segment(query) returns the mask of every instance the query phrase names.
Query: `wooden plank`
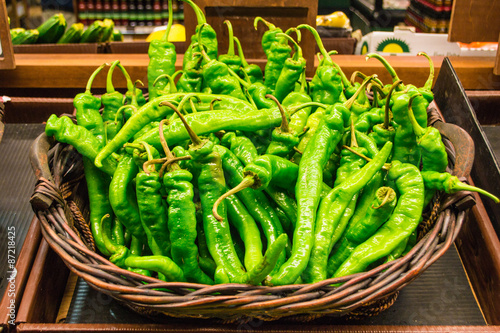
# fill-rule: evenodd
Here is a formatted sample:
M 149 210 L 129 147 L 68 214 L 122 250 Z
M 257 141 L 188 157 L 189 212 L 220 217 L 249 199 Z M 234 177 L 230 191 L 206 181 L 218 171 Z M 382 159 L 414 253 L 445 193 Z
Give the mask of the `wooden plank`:
M 497 42 L 500 31 L 500 21 L 497 16 L 500 11 L 500 1 L 465 0 L 455 0 L 453 3 L 452 14 L 450 23 L 448 40 L 454 42 L 462 42 L 466 43 L 477 42 Z
M 17 260 L 16 265 L 17 275 L 15 279 L 15 295 L 9 294 L 9 288 L 7 288 L 0 304 L 0 332 L 2 327 L 5 328 L 9 327 L 9 321 L 12 319 L 10 306 L 12 301 L 14 302 L 14 310 L 16 314 L 19 307 L 31 269 L 36 254 L 42 237 L 41 235 L 40 226 L 36 218 L 31 221 L 30 227 L 27 232 L 25 239 Z
M 69 270 L 64 264 L 60 257 L 51 249 L 47 242 L 43 239 L 40 244 L 26 287 L 24 295 L 20 305 L 16 320 L 16 326 L 20 323 L 47 323 L 54 322 L 58 312 L 59 306 L 65 287 L 66 282 L 69 274 Z
M 20 324 L 17 328 L 17 332 L 21 333 L 60 332 L 74 333 L 85 332 L 107 332 L 136 333 L 137 331 L 160 332 L 181 332 L 188 333 L 217 332 L 235 333 L 245 331 L 258 331 L 270 333 L 289 332 L 308 332 L 315 331 L 326 332 L 363 333 L 389 332 L 393 333 L 398 332 L 426 332 L 430 333 L 447 332 L 465 332 L 469 333 L 482 332 L 500 332 L 500 326 L 388 326 L 372 326 L 352 325 L 348 326 L 344 325 L 319 325 L 299 323 L 288 324 L 284 323 L 278 327 L 271 329 L 263 329 L 251 321 L 249 324 L 219 326 L 211 325 L 207 325 L 207 327 L 180 327 L 176 325 L 147 324 L 141 325 L 119 324 Z
M 44 55 L 26 54 L 15 55 L 17 67 L 15 71 L 4 71 L 0 83 L 0 88 L 84 88 L 90 75 L 97 67 L 106 62 L 110 63 L 118 58 L 126 68 L 133 80 L 139 79 L 143 82 L 147 83 L 147 72 L 148 58 L 146 54 L 99 54 L 95 55 L 83 54 L 48 54 Z M 491 57 L 449 57 L 465 89 L 470 90 L 480 90 L 497 89 L 500 85 L 500 76 L 493 75 L 492 70 L 494 66 L 495 58 Z M 395 69 L 402 80 L 419 86 L 423 85 L 429 74 L 428 63 L 424 57 L 404 56 L 388 56 L 388 60 Z M 334 59 L 349 77 L 353 71 L 359 70 L 367 74 L 377 74 L 383 82 L 390 82 L 390 77 L 380 63 L 374 59 L 366 61 L 364 56 L 352 55 L 335 55 Z M 97 75 L 93 88 L 105 88 L 106 75 Z M 125 80 L 116 72 L 114 82 L 116 88 L 126 88 Z M 435 76 L 438 76 L 443 57 L 432 57 L 435 65 Z M 255 63 L 265 67 L 265 59 L 249 59 L 249 63 Z M 177 70 L 182 67 L 182 55 L 178 55 L 176 65 Z
M 0 70 L 5 69 L 13 69 L 16 67 L 15 62 L 13 47 L 11 40 L 9 26 L 7 17 L 6 0 L 0 0 L 0 41 L 2 52 L 4 54 L 0 54 Z

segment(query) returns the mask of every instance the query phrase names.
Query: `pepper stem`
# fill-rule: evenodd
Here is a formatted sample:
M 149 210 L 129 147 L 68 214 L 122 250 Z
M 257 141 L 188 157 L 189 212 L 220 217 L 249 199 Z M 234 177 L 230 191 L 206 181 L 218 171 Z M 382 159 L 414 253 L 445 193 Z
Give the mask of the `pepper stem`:
M 277 105 L 281 115 L 282 119 L 281 125 L 280 128 L 282 133 L 288 133 L 290 132 L 289 125 L 286 115 L 286 113 L 283 107 L 277 99 L 276 97 L 270 94 L 266 94 L 265 97 L 274 101 Z
M 153 86 L 156 86 L 157 82 L 162 79 L 165 78 L 168 80 L 170 90 L 169 91 L 170 94 L 176 93 L 177 91 L 175 83 L 175 80 L 176 76 L 183 72 L 181 71 L 183 70 L 178 70 L 180 71 L 176 71 L 173 75 L 163 74 L 159 75 L 155 80 L 153 83 Z
M 302 49 L 301 48 L 298 44 L 292 37 L 287 34 L 283 33 L 278 33 L 277 32 L 276 37 L 280 37 L 284 38 L 293 43 L 296 51 L 294 55 L 294 60 L 297 60 L 303 57 Z
M 179 103 L 177 107 L 179 110 L 183 110 L 184 106 L 185 103 L 191 100 L 192 97 L 196 97 L 200 102 L 200 99 L 198 95 L 197 97 L 197 93 L 189 93 L 185 95 Z
M 93 72 L 88 80 L 85 93 L 87 94 L 91 94 L 91 87 L 95 78 L 100 71 L 106 66 L 109 64 L 105 63 L 100 66 Z
M 387 186 L 384 186 L 379 188 L 376 192 L 376 196 L 379 200 L 382 199 L 382 201 L 379 206 L 374 207 L 372 206 L 373 209 L 378 209 L 382 207 L 389 202 L 393 201 L 394 200 L 396 195 L 395 191 L 391 188 Z
M 162 166 L 159 171 L 159 174 L 160 178 L 163 177 L 165 170 L 168 166 L 172 164 L 172 170 L 174 170 L 178 168 L 174 166 L 178 166 L 179 170 L 181 168 L 179 167 L 177 162 L 184 160 L 190 160 L 191 158 L 191 156 L 190 155 L 186 155 L 187 156 L 174 157 L 171 159 L 165 159 L 165 160 Z
M 413 132 L 414 132 L 417 138 L 417 139 L 422 137 L 426 132 L 426 130 L 419 125 L 414 115 L 412 108 L 412 103 L 415 98 L 422 95 L 416 94 L 412 96 L 411 97 L 408 104 L 408 116 L 413 128 Z
M 211 60 L 207 53 L 206 53 L 204 45 L 202 44 L 201 37 L 201 33 L 204 27 L 209 26 L 207 25 L 209 24 L 205 23 L 200 26 L 198 31 L 197 36 L 198 42 L 197 40 L 197 45 L 200 50 L 200 52 L 202 56 L 207 62 Z
M 417 52 L 417 56 L 423 56 L 427 58 L 429 62 L 430 70 L 429 76 L 426 82 L 423 87 L 425 89 L 429 91 L 431 91 L 434 78 L 434 65 L 432 60 L 427 53 L 423 52 L 419 52 L 418 54 Z
M 135 88 L 133 83 L 130 77 L 130 76 L 123 65 L 120 63 L 118 63 L 118 66 L 121 70 L 126 79 L 127 85 L 127 90 L 131 92 L 129 93 L 133 93 L 134 88 Z
M 233 28 L 231 23 L 229 20 L 225 20 L 223 23 L 227 25 L 228 31 L 229 36 L 228 41 L 229 42 L 227 54 L 231 56 L 234 56 L 234 39 Z
M 199 7 L 191 0 L 182 0 L 190 5 L 194 11 L 196 16 L 198 25 L 202 25 L 202 24 L 206 23 L 206 19 L 203 13 Z M 171 16 L 170 13 L 169 15 Z
M 254 19 L 254 29 L 257 30 L 258 21 L 264 23 L 269 30 L 276 29 L 276 26 L 273 24 L 267 21 L 261 17 L 259 17 L 259 16 Z
M 305 29 L 311 32 L 313 35 L 320 51 L 324 58 L 323 61 L 328 63 L 326 64 L 331 65 L 333 65 L 333 62 L 330 57 L 316 29 L 315 29 L 311 26 L 306 24 L 302 24 L 298 26 L 297 25 L 297 29 Z M 331 60 L 328 61 L 327 58 Z
M 168 124 L 168 120 L 166 119 L 162 119 L 159 124 L 159 135 L 161 144 L 163 148 L 165 154 L 167 158 L 171 159 L 175 157 L 174 156 L 169 148 L 169 147 L 165 138 L 163 130 L 164 123 L 167 122 Z
M 480 188 L 459 181 L 457 177 L 451 177 L 447 185 L 447 193 L 454 193 L 460 191 L 467 191 L 476 192 L 481 194 L 491 199 L 496 203 L 500 203 L 500 199 L 494 195 Z
M 243 189 L 251 187 L 255 182 L 254 177 L 252 176 L 246 176 L 237 186 L 231 189 L 217 199 L 213 207 L 212 212 L 215 218 L 219 221 L 223 221 L 223 217 L 219 215 L 217 211 L 218 207 L 223 200 L 231 195 L 235 194 Z
M 168 42 L 168 37 L 171 30 L 172 25 L 173 21 L 173 9 L 172 0 L 168 0 L 168 20 L 167 27 L 163 36 L 162 37 L 162 41 L 164 42 Z
M 239 57 L 241 58 L 242 64 L 243 67 L 247 67 L 249 65 L 244 55 L 244 51 L 243 51 L 241 43 L 239 39 L 235 36 L 233 37 L 235 44 L 236 42 Z
M 141 141 L 137 142 L 142 145 L 144 148 L 147 154 L 147 160 L 150 161 L 154 160 L 153 152 L 152 151 L 152 147 L 147 143 L 143 141 Z M 145 169 L 152 163 L 147 164 L 149 163 L 145 162 L 143 166 L 144 172 L 148 173 L 148 174 L 153 171 L 154 171 L 154 167 L 153 166 L 153 170 L 149 170 Z
M 106 91 L 107 93 L 111 93 L 115 92 L 115 90 L 112 81 L 113 73 L 115 68 L 119 63 L 121 61 L 117 60 L 111 64 L 109 71 L 108 69 L 106 85 Z
M 337 63 L 333 62 L 334 67 L 337 69 L 341 77 L 341 78 L 344 88 L 349 86 L 350 84 L 350 83 L 347 78 L 345 74 Z
M 124 116 L 121 114 L 123 113 L 125 109 L 130 108 L 135 112 L 137 112 L 137 108 L 135 106 L 131 105 L 122 105 L 117 111 L 115 115 L 114 123 L 118 123 L 118 119 L 120 116 Z
M 289 114 L 292 115 L 298 111 L 305 108 L 309 107 L 313 107 L 313 106 L 325 109 L 327 108 L 327 105 L 317 102 L 307 102 L 300 105 L 293 109 L 289 110 Z
M 375 73 L 374 75 L 367 77 L 353 95 L 350 99 L 345 102 L 344 101 L 344 106 L 349 109 L 351 108 L 353 104 L 357 99 L 358 95 L 363 91 L 368 83 L 377 76 Z
M 168 101 L 163 101 L 158 105 L 167 106 L 174 110 L 174 111 L 178 116 L 181 120 L 194 146 L 199 146 L 203 145 L 203 142 L 199 137 L 192 129 L 187 122 L 185 118 L 181 113 L 178 108 Z
M 380 61 L 389 73 L 391 76 L 393 83 L 400 80 L 396 72 L 393 67 L 389 64 L 387 60 L 378 54 L 374 53 L 369 53 L 371 54 L 367 54 L 366 59 L 367 60 L 371 58 L 374 58 Z M 404 89 L 404 86 L 400 88 L 400 90 Z
M 384 117 L 384 122 L 383 127 L 384 129 L 388 129 L 389 127 L 390 118 L 389 116 L 390 112 L 389 107 L 391 97 L 393 92 L 400 83 L 401 85 L 402 80 L 396 80 L 398 81 L 394 82 L 389 91 L 386 99 Z
M 232 69 L 228 67 L 228 71 L 233 77 L 237 79 L 240 84 L 246 88 L 248 88 L 251 84 L 248 82 L 240 78 Z
M 354 124 L 354 120 L 351 116 L 351 126 L 350 124 L 351 132 L 351 141 L 350 148 L 359 147 L 358 144 L 356 137 Z
M 350 152 L 369 162 L 372 160 L 372 159 L 363 154 L 358 152 L 350 147 L 345 145 L 341 146 L 346 149 Z M 389 170 L 391 167 L 391 163 L 385 163 L 383 167 L 382 168 L 386 170 Z

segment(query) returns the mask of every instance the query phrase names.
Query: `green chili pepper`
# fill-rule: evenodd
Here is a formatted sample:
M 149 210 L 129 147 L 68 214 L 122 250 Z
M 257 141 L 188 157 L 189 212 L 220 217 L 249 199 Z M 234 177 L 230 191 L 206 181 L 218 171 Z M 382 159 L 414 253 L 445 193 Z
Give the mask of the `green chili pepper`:
M 102 237 L 102 231 L 100 227 L 102 217 L 107 214 L 113 214 L 113 211 L 109 202 L 108 196 L 110 177 L 104 173 L 93 165 L 92 161 L 85 157 L 83 157 L 84 168 L 84 172 L 87 185 L 89 199 L 90 221 L 90 225 L 93 237 L 98 250 L 105 255 L 109 256 L 110 255 L 105 246 Z
M 170 163 L 167 168 L 168 172 L 163 175 L 163 183 L 167 192 L 168 214 L 168 228 L 170 235 L 172 260 L 183 270 L 186 281 L 207 284 L 213 284 L 213 280 L 202 271 L 198 262 L 198 248 L 195 242 L 197 236 L 196 227 L 196 208 L 193 201 L 194 195 L 193 186 L 191 182 L 193 177 L 189 171 L 181 169 L 176 162 L 171 163 L 174 159 L 174 157 L 163 137 L 162 142 L 167 159 L 166 163 Z M 160 136 L 163 132 L 162 121 L 160 127 Z
M 106 134 L 105 141 L 106 142 L 112 139 L 120 129 L 122 125 L 121 121 L 116 122 L 116 114 L 119 108 L 123 106 L 124 99 L 124 95 L 114 89 L 112 81 L 112 78 L 115 67 L 119 64 L 119 60 L 117 60 L 112 63 L 108 72 L 106 86 L 106 93 L 101 96 L 101 101 L 103 106 L 102 119 L 104 123 L 105 129 Z
M 263 22 L 266 26 L 269 29 L 263 34 L 261 42 L 263 50 L 266 56 L 266 58 L 269 58 L 269 54 L 271 51 L 271 47 L 272 43 L 278 41 L 278 39 L 276 36 L 277 33 L 282 33 L 283 31 L 279 28 L 278 28 L 273 24 L 265 20 L 261 17 L 256 17 L 254 20 L 254 27 L 256 31 L 257 29 L 258 22 Z
M 189 114 L 185 116 L 187 123 L 198 133 L 202 135 L 222 130 L 229 131 L 237 130 L 254 132 L 261 129 L 268 129 L 279 125 L 282 119 L 281 114 L 277 108 L 260 110 L 249 112 L 245 114 L 238 114 L 236 117 L 233 112 L 229 112 L 225 110 L 218 110 Z M 188 139 L 187 133 L 183 127 L 182 122 L 176 119 L 169 125 L 169 129 L 165 131 L 165 136 L 168 143 L 173 145 Z M 139 141 L 144 141 L 156 147 L 161 147 L 156 129 L 152 129 L 136 140 Z M 294 109 L 289 112 L 293 113 Z
M 77 123 L 91 132 L 97 139 L 99 143 L 99 146 L 103 146 L 105 142 L 104 133 L 104 127 L 103 120 L 99 112 L 101 105 L 101 100 L 97 97 L 93 96 L 90 91 L 93 81 L 97 75 L 107 64 L 103 64 L 94 71 L 88 80 L 85 92 L 75 96 L 73 103 L 76 110 L 76 115 Z
M 92 161 L 95 159 L 99 151 L 100 144 L 95 136 L 88 130 L 81 126 L 74 124 L 70 118 L 66 116 L 59 117 L 53 113 L 46 122 L 45 131 L 46 135 L 50 137 L 54 136 L 57 141 L 72 145 L 81 155 Z M 114 174 L 116 168 L 117 162 L 114 157 L 108 157 L 102 161 L 102 166 L 100 169 L 110 176 Z
M 147 242 L 146 234 L 142 226 L 137 202 L 136 191 L 135 192 L 133 181 L 138 171 L 137 167 L 131 155 L 125 153 L 122 155 L 112 179 L 109 188 L 109 200 L 114 212 L 127 229 L 132 235 L 143 243 Z
M 256 64 L 249 64 L 246 60 L 240 41 L 237 37 L 233 37 L 238 49 L 238 54 L 241 60 L 241 64 L 242 68 L 240 70 L 240 77 L 244 78 L 248 78 L 248 82 L 252 84 L 256 82 L 260 82 L 263 83 L 263 74 L 261 68 Z
M 292 132 L 290 129 L 286 113 L 282 106 L 276 98 L 272 95 L 266 95 L 266 97 L 272 99 L 277 105 L 281 113 L 282 117 L 281 127 L 275 128 L 272 132 L 272 139 L 268 147 L 267 146 L 266 154 L 276 155 L 283 157 L 287 156 L 292 151 L 293 147 L 297 145 L 300 140 L 297 133 Z
M 207 23 L 204 15 L 200 8 L 191 0 L 182 0 L 190 5 L 193 9 L 195 13 L 197 20 L 197 25 L 195 29 L 195 33 L 191 37 L 191 41 L 190 45 L 186 51 L 184 55 L 183 62 L 183 70 L 186 71 L 188 62 L 192 61 L 196 57 L 195 54 L 200 51 L 199 44 L 203 45 L 206 49 L 207 54 L 210 59 L 218 59 L 218 46 L 216 33 L 214 29 L 209 25 L 206 26 L 201 34 L 197 34 L 201 29 L 201 27 Z M 206 60 L 202 60 L 202 64 L 204 64 Z
M 162 74 L 173 75 L 175 71 L 176 53 L 174 44 L 168 41 L 168 37 L 172 24 L 173 17 L 172 0 L 168 0 L 168 8 L 169 16 L 167 27 L 163 36 L 161 39 L 155 39 L 150 42 L 148 52 L 149 61 L 147 71 L 149 99 L 152 100 L 160 94 L 157 92 L 163 90 L 165 86 L 165 82 L 159 82 L 156 86 L 152 83 Z
M 286 59 L 283 66 L 276 83 L 274 91 L 274 95 L 279 102 L 282 102 L 287 95 L 293 91 L 295 87 L 295 83 L 299 80 L 303 73 L 305 69 L 306 65 L 306 61 L 302 55 L 302 50 L 298 44 L 290 36 L 286 34 L 279 33 L 275 36 L 285 38 L 292 42 L 295 47 L 295 52 L 293 57 Z
M 267 241 L 267 245 L 275 242 L 280 234 L 280 223 L 265 194 L 259 191 L 255 191 L 249 188 L 243 188 L 236 193 L 236 195 L 248 209 L 250 215 L 260 224 Z M 228 175 L 227 180 L 230 187 L 235 188 L 240 184 L 243 179 L 243 166 L 233 149 L 242 152 L 241 145 L 232 143 L 230 151 L 227 147 L 215 146 L 215 150 L 221 155 L 224 172 Z M 284 253 L 280 256 L 277 267 L 281 265 L 285 260 Z M 254 150 L 256 149 L 247 140 L 246 146 Z M 227 140 L 226 134 L 223 138 L 223 142 Z
M 421 173 L 424 183 L 426 189 L 443 191 L 448 194 L 452 194 L 461 191 L 470 191 L 479 193 L 491 199 L 496 203 L 500 202 L 498 198 L 492 194 L 484 190 L 468 184 L 461 182 L 457 177 L 445 172 L 442 173 L 433 171 L 423 171 Z
M 227 54 L 219 55 L 218 60 L 223 63 L 227 65 L 231 70 L 237 73 L 242 65 L 242 61 L 241 56 L 235 55 L 234 49 L 234 45 L 235 39 L 234 41 L 233 28 L 231 22 L 225 19 L 223 23 L 227 25 L 229 37 L 228 40 L 228 49 Z
M 379 187 L 374 194 L 371 190 L 370 195 L 366 196 L 368 205 L 362 205 L 364 214 L 359 214 L 357 219 L 355 215 L 352 222 L 346 230 L 343 238 L 333 255 L 329 258 L 328 265 L 328 276 L 331 276 L 349 256 L 357 246 L 365 241 L 374 234 L 376 230 L 388 220 L 396 205 L 397 200 L 395 191 L 389 187 Z
M 144 256 L 140 257 L 134 256 L 130 256 L 125 259 L 124 264 L 129 267 L 134 268 L 138 268 L 151 271 L 156 271 L 159 275 L 163 275 L 166 281 L 177 282 L 181 282 L 185 281 L 184 275 L 180 267 L 173 262 L 170 258 L 163 256 Z
M 292 284 L 299 277 L 307 266 L 313 243 L 314 222 L 316 218 L 316 210 L 319 204 L 321 189 L 323 169 L 334 148 L 341 139 L 344 128 L 343 124 L 342 113 L 339 109 L 338 105 L 327 107 L 325 118 L 321 120 L 318 128 L 305 150 L 299 165 L 299 172 L 295 192 L 298 206 L 297 215 L 297 222 L 292 242 L 292 251 L 291 256 L 275 275 L 273 275 L 270 284 L 275 285 Z
M 106 145 L 99 153 L 96 157 L 94 162 L 96 166 L 101 167 L 103 160 L 112 153 L 123 146 L 127 142 L 141 129 L 155 120 L 159 120 L 172 112 L 171 109 L 161 104 L 162 101 L 167 101 L 173 97 L 170 96 L 161 96 L 149 102 L 142 107 L 134 114 L 131 117 L 123 126 L 114 138 L 109 142 Z
M 331 105 L 345 99 L 343 95 L 343 89 L 342 78 L 338 70 L 335 66 L 330 56 L 326 50 L 317 31 L 312 27 L 306 24 L 302 24 L 297 27 L 297 29 L 306 29 L 312 33 L 323 56 L 322 63 L 317 68 L 314 76 L 310 83 L 310 94 L 313 101 Z
M 269 52 L 267 55 L 267 60 L 264 71 L 264 85 L 274 91 L 278 80 L 283 68 L 286 61 L 290 57 L 292 49 L 288 44 L 286 38 L 280 37 L 276 34 L 275 36 L 277 40 L 273 42 L 270 47 Z M 291 30 L 289 30 L 284 33 L 289 34 Z M 296 31 L 299 31 L 294 28 L 290 28 Z
M 394 100 L 393 111 L 394 120 L 397 125 L 395 129 L 394 146 L 393 159 L 405 163 L 410 163 L 419 166 L 421 154 L 418 148 L 416 136 L 413 130 L 413 127 L 408 114 L 408 109 L 417 95 L 411 97 L 406 94 L 401 94 Z
M 344 211 L 352 201 L 353 196 L 358 193 L 382 167 L 388 158 L 392 148 L 392 143 L 387 143 L 382 149 L 379 154 L 362 168 L 353 174 L 338 186 L 334 187 L 327 197 L 323 199 L 319 209 L 315 230 L 314 243 L 308 265 L 301 277 L 307 282 L 317 282 L 326 279 L 327 271 L 327 263 L 329 254 L 333 246 L 332 242 L 332 238 L 335 228 L 344 214 Z
M 397 160 L 393 160 L 388 175 L 388 179 L 394 181 L 400 196 L 393 213 L 387 222 L 373 235 L 367 240 L 359 245 L 355 249 L 347 259 L 338 269 L 335 273 L 334 277 L 344 276 L 360 272 L 364 270 L 373 262 L 390 254 L 405 238 L 409 237 L 416 228 L 421 218 L 423 208 L 424 196 L 424 186 L 422 178 L 417 167 L 408 163 L 402 163 Z
M 154 255 L 171 257 L 171 249 L 170 237 L 168 229 L 167 213 L 165 205 L 163 201 L 161 188 L 162 184 L 161 178 L 153 165 L 148 165 L 145 163 L 143 169 L 139 171 L 135 178 L 136 180 L 136 186 L 137 204 L 139 209 L 139 213 L 142 226 L 146 234 L 149 247 Z M 152 160 L 153 156 L 148 145 L 144 144 L 145 148 L 148 152 L 148 161 Z

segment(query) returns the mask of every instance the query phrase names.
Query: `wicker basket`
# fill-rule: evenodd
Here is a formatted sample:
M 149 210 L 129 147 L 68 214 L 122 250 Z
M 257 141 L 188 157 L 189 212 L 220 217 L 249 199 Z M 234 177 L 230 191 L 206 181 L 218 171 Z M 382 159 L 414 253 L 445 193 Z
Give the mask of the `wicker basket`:
M 460 192 L 451 196 L 440 193 L 435 196 L 432 210 L 425 213 L 424 220 L 419 229 L 419 241 L 407 255 L 366 272 L 328 280 L 313 284 L 279 286 L 275 287 L 234 284 L 226 284 L 210 286 L 192 283 L 176 282 L 167 283 L 118 268 L 96 252 L 91 233 L 85 220 L 88 210 L 81 158 L 73 147 L 53 142 L 43 134 L 32 145 L 31 159 L 38 181 L 31 200 L 32 206 L 41 224 L 44 238 L 65 263 L 71 271 L 83 279 L 92 287 L 144 315 L 159 319 L 171 317 L 216 318 L 226 321 L 233 321 L 254 318 L 265 320 L 274 320 L 285 317 L 301 320 L 306 320 L 328 315 L 357 317 L 377 314 L 390 306 L 395 301 L 398 291 L 418 276 L 441 256 L 453 243 L 470 208 L 474 202 L 469 192 Z M 450 156 L 450 166 L 454 174 L 464 180 L 469 174 L 474 156 L 474 146 L 471 138 L 463 129 L 451 124 L 444 123 L 436 107 L 429 107 L 429 121 L 441 131 Z M 343 283 L 338 287 L 333 287 L 338 283 Z

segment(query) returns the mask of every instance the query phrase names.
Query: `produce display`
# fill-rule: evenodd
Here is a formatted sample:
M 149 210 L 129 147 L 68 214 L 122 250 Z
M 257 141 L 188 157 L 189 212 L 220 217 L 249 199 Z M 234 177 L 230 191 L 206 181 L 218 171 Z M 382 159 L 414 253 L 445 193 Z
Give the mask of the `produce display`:
M 63 14 L 59 13 L 54 15 L 44 22 L 37 29 L 12 28 L 10 32 L 13 45 L 30 44 L 40 44 L 55 43 L 59 44 L 78 43 L 92 43 L 114 41 L 123 41 L 123 37 L 120 31 L 116 29 L 113 20 L 107 19 L 94 21 L 89 27 L 85 28 L 82 23 L 75 23 L 68 27 Z
M 82 155 L 89 198 L 90 224 L 97 249 L 119 267 L 167 281 L 185 281 L 205 284 L 238 283 L 275 286 L 299 283 L 314 283 L 329 278 L 355 274 L 404 255 L 417 241 L 416 233 L 424 212 L 430 209 L 436 192 L 477 191 L 498 202 L 498 198 L 482 190 L 463 183 L 447 172 L 448 156 L 440 134 L 434 127 L 427 126 L 427 108 L 432 99 L 433 65 L 429 56 L 430 74 L 423 88 L 403 83 L 389 63 L 377 54 L 369 54 L 366 58 L 381 61 L 390 74 L 393 82 L 384 84 L 374 75 L 355 72 L 349 80 L 334 60 L 335 51 L 326 51 L 315 28 L 303 24 L 285 31 L 257 16 L 254 25 L 264 24 L 268 29 L 261 38 L 267 60 L 264 70 L 246 61 L 239 40 L 233 35 L 231 23 L 226 21 L 230 45 L 227 54 L 218 54 L 218 37 L 200 9 L 190 0 L 183 0 L 195 9 L 198 25 L 185 54 L 181 71 L 175 72 L 175 46 L 164 38 L 151 42 L 149 51 L 148 92 L 146 98 L 119 61 L 99 66 L 89 79 L 85 91 L 75 97 L 76 123 L 70 117 L 53 115 L 47 121 L 45 132 L 60 142 L 72 145 Z M 300 43 L 306 34 L 315 38 L 320 49 L 319 64 L 312 79 L 307 81 Z M 108 67 L 106 93 L 101 96 L 91 95 L 92 81 Z M 115 70 L 120 70 L 128 81 L 126 95 L 114 90 L 112 79 Z

